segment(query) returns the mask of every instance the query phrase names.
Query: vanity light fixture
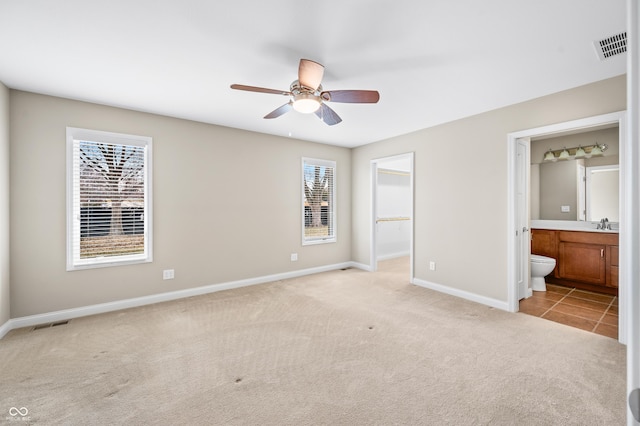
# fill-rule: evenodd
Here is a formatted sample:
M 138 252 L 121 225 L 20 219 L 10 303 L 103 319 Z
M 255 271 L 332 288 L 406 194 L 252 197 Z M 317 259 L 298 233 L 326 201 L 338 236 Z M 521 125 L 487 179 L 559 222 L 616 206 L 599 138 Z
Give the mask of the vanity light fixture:
M 554 150 L 550 149 L 546 151 L 543 160 L 545 162 L 554 162 L 558 160 L 566 160 L 574 158 L 590 158 L 593 156 L 603 155 L 603 152 L 609 147 L 603 143 L 596 143 L 596 144 L 583 147 L 581 146 L 569 148 L 565 148 Z
M 554 153 L 550 148 L 549 151 L 547 151 L 544 157 L 544 161 L 549 161 L 553 162 L 557 161 L 557 159 L 554 154 Z
M 560 153 L 558 160 L 568 160 L 570 157 L 569 153 L 565 147 Z
M 593 156 L 594 155 L 602 155 L 602 149 L 597 145 L 592 149 L 590 154 Z

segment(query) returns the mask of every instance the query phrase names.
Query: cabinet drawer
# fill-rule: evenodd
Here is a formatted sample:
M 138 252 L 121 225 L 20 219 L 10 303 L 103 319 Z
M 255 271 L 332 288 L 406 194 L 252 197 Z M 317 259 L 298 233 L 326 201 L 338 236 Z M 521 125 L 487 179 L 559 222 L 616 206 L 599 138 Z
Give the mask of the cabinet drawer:
M 558 231 L 558 241 L 563 242 L 571 242 L 592 244 L 611 245 L 618 245 L 618 234 L 610 233 L 587 232 L 573 231 Z

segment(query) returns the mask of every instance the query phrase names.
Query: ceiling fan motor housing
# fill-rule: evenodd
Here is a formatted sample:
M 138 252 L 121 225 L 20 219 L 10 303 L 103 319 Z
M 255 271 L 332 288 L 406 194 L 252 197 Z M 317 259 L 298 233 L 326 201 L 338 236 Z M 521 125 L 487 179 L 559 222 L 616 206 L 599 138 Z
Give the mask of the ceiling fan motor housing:
M 309 113 L 315 112 L 319 108 L 322 101 L 320 94 L 322 90 L 322 85 L 319 85 L 317 89 L 315 89 L 300 85 L 299 81 L 295 80 L 290 86 L 290 90 L 293 102 L 293 106 L 298 112 Z

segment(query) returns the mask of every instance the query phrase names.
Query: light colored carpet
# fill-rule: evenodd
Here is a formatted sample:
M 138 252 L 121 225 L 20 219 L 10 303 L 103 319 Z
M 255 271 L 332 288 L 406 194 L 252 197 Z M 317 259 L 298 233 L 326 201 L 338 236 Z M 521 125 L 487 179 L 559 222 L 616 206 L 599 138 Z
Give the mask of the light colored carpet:
M 24 329 L 11 331 L 0 343 L 0 422 L 16 422 L 8 413 L 11 407 L 26 407 L 31 424 L 175 424 L 360 425 L 421 424 L 449 425 L 616 425 L 625 423 L 625 348 L 614 340 L 523 314 L 511 314 L 408 284 L 407 259 L 382 262 L 380 273 L 348 269 L 73 320 L 66 325 L 38 330 Z

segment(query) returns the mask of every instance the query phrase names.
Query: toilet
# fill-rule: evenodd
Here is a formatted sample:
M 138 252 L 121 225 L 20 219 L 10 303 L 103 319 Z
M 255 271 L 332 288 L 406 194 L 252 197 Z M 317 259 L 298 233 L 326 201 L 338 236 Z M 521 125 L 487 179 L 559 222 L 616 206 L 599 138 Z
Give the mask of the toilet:
M 531 254 L 530 261 L 532 291 L 546 291 L 546 283 L 544 277 L 552 272 L 556 264 L 556 259 L 539 255 Z

